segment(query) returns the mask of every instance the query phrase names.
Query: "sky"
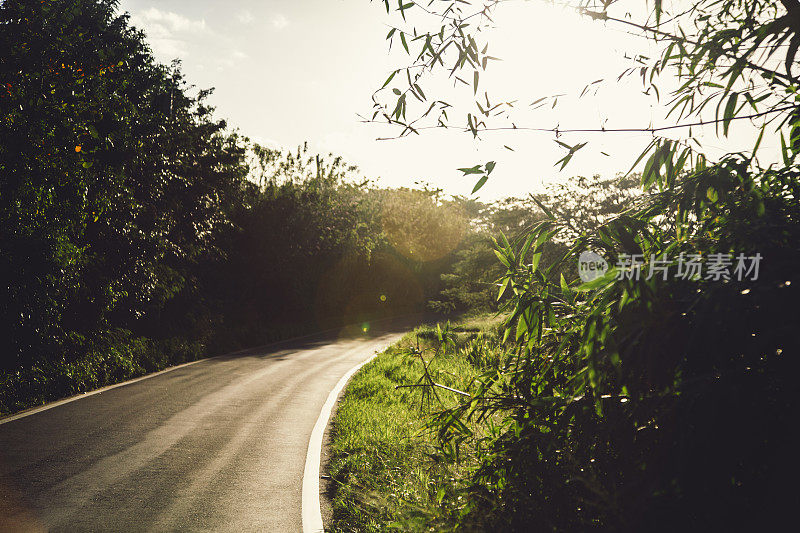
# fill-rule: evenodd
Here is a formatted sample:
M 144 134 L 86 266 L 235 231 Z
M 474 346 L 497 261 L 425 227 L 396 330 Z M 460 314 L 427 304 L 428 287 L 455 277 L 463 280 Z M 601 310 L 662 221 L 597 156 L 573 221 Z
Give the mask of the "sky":
M 187 80 L 198 88 L 216 88 L 211 100 L 219 118 L 257 142 L 274 147 L 293 148 L 307 141 L 313 151 L 340 155 L 381 186 L 398 187 L 423 182 L 452 194 L 471 195 L 475 176 L 464 177 L 458 168 L 497 160 L 496 171 L 475 197 L 488 200 L 540 191 L 546 184 L 578 175 L 613 175 L 627 171 L 651 138 L 649 133 L 561 136 L 567 144 L 590 141 L 561 173 L 554 164 L 563 154 L 552 134 L 513 132 L 487 133 L 477 142 L 469 133 L 436 130 L 400 139 L 376 140 L 396 132 L 381 125 L 363 123 L 358 115 L 371 115 L 371 96 L 394 68 L 407 64 L 399 45 L 390 52 L 385 38 L 390 24 L 399 19 L 387 16 L 381 1 L 359 0 L 121 0 L 120 10 L 129 12 L 134 25 L 145 30 L 156 59 L 165 63 L 180 58 Z M 504 3 L 496 12 L 494 27 L 488 35 L 491 54 L 503 60 L 491 63 L 480 86 L 494 98 L 525 102 L 553 94 L 565 93 L 556 109 L 520 113 L 516 124 L 550 128 L 648 127 L 669 124 L 664 118 L 666 108 L 642 92 L 641 82 L 634 79 L 615 80 L 630 63 L 624 56 L 652 52 L 646 40 L 539 0 Z M 697 130 L 712 157 L 752 147 L 755 131 L 739 122 L 729 138 L 716 138 L 712 127 L 704 133 Z M 433 79 L 433 87 L 456 102 L 468 102 L 473 93 Z M 408 23 L 421 25 L 437 23 L 417 10 Z M 577 98 L 586 83 L 604 79 L 589 96 Z M 775 152 L 775 147 L 764 143 L 762 150 Z

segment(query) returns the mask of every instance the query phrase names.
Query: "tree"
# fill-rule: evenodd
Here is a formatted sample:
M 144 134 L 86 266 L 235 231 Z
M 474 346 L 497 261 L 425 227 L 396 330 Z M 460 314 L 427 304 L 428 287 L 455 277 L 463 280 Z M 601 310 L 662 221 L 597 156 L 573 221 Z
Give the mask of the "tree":
M 214 121 L 204 101 L 209 92 L 190 97 L 177 64 L 169 68 L 155 63 L 141 33 L 130 27 L 126 15 L 117 15 L 115 1 L 60 0 L 36 3 L 9 1 L 0 5 L 0 41 L 5 52 L 0 60 L 0 76 L 2 80 L 0 138 L 0 215 L 3 229 L 0 244 L 0 269 L 3 273 L 3 327 L 9 346 L 3 351 L 6 368 L 59 353 L 75 357 L 83 350 L 83 340 L 111 327 L 133 328 L 144 315 L 158 309 L 186 284 L 186 268 L 210 246 L 209 237 L 225 220 L 225 200 L 244 178 L 243 149 L 238 138 L 224 134 L 225 123 Z

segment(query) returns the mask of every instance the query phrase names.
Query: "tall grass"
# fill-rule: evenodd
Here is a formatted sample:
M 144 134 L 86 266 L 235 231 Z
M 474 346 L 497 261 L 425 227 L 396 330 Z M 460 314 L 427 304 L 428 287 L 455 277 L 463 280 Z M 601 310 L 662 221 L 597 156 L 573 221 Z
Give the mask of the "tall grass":
M 453 328 L 424 326 L 415 330 L 363 368 L 348 385 L 334 419 L 330 473 L 336 485 L 332 531 L 384 531 L 388 529 L 419 530 L 432 525 L 441 530 L 454 527 L 459 508 L 465 501 L 459 497 L 478 464 L 479 437 L 489 435 L 488 423 L 469 423 L 477 438 L 461 444 L 457 456 L 439 453 L 435 431 L 430 425 L 432 414 L 458 405 L 458 391 L 473 392 L 476 377 L 499 363 L 499 351 L 491 361 L 488 347 L 499 339 L 496 320 L 475 319 Z M 432 390 L 424 385 L 428 378 L 439 385 Z

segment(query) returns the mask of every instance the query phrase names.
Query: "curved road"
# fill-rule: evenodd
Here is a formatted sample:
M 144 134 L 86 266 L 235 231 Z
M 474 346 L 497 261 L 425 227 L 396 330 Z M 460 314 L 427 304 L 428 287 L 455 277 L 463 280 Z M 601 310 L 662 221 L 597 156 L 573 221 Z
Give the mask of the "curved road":
M 306 455 L 310 434 L 330 391 L 348 370 L 398 339 L 401 334 L 389 333 L 370 338 L 295 342 L 205 360 L 0 424 L 0 531 L 169 531 L 173 530 L 289 532 L 301 530 L 301 488 Z

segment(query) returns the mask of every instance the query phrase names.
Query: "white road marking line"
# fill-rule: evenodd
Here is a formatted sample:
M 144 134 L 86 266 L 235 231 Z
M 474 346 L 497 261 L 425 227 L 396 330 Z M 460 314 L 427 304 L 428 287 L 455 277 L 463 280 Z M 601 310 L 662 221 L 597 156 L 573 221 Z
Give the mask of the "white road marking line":
M 322 409 L 310 436 L 303 478 L 302 495 L 302 527 L 303 533 L 324 533 L 324 529 L 321 512 L 319 479 L 320 479 L 321 450 L 324 433 L 329 421 L 333 407 L 340 393 L 351 377 L 362 367 L 374 359 L 385 347 L 377 351 L 369 358 L 350 369 L 339 381 L 329 395 Z
M 78 400 L 120 387 L 128 385 L 157 376 L 198 363 L 202 361 L 207 361 L 215 358 L 208 358 L 200 359 L 167 368 L 158 372 L 147 374 L 131 380 L 107 386 L 60 400 L 56 401 L 37 407 L 28 409 L 7 417 L 0 419 L 0 425 L 29 416 Z
M 116 388 L 128 385 L 150 378 L 204 361 L 208 361 L 223 357 L 237 355 L 252 351 L 262 350 L 298 340 L 314 337 L 329 332 L 336 330 L 330 329 L 319 332 L 290 338 L 260 346 L 238 350 L 233 352 L 210 357 L 206 357 L 193 361 L 170 367 L 154 373 L 146 374 L 137 378 L 120 383 L 114 384 L 59 400 L 37 407 L 26 409 L 15 414 L 0 418 L 0 425 L 44 411 L 84 398 Z

